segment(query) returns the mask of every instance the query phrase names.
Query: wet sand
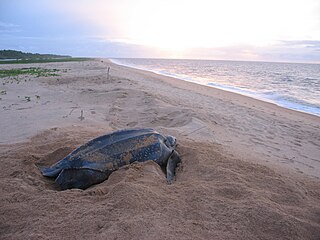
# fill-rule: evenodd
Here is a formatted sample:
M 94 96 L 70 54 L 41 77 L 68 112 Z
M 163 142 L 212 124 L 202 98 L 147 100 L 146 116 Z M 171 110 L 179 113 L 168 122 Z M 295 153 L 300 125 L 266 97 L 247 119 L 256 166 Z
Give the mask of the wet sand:
M 0 239 L 47 239 L 58 238 L 71 239 L 75 238 L 96 239 L 320 239 L 320 122 L 318 117 L 282 108 L 275 105 L 232 93 L 114 64 L 105 59 L 96 61 L 23 65 L 1 65 L 0 69 L 28 67 L 38 67 L 64 70 L 57 73 L 61 76 L 41 77 L 27 77 L 18 84 L 14 81 L 1 86 L 1 90 L 6 90 L 6 95 L 0 95 L 0 119 L 1 123 L 0 148 Z M 166 185 L 165 177 L 159 166 L 150 162 L 125 167 L 113 173 L 107 181 L 83 191 L 75 189 L 61 192 L 56 190 L 52 180 L 42 177 L 35 164 L 39 163 L 49 165 L 61 159 L 76 147 L 97 136 L 115 130 L 134 127 L 152 127 L 161 133 L 175 135 L 179 143 L 178 150 L 183 162 L 179 168 L 173 185 Z M 109 79 L 107 75 L 107 67 L 111 67 Z M 3 83 L 9 79 L 0 79 Z

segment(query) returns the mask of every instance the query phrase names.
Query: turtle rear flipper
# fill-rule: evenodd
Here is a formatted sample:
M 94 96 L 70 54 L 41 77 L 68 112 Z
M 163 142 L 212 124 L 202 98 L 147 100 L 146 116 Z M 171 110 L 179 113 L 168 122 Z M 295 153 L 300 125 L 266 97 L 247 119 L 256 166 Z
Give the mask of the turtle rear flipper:
M 43 176 L 48 177 L 54 177 L 59 176 L 57 175 L 61 172 L 61 168 L 47 167 L 36 165 L 39 169 L 41 172 Z
M 174 178 L 175 172 L 175 170 L 177 166 L 181 161 L 179 154 L 174 150 L 173 149 L 172 153 L 169 158 L 167 164 L 166 170 L 167 178 L 167 182 L 168 184 L 172 184 Z
M 57 177 L 55 181 L 58 186 L 61 190 L 64 190 L 74 188 L 85 189 L 91 186 L 92 185 L 99 183 L 107 179 L 111 172 L 106 172 L 90 169 L 83 168 L 79 168 L 77 169 L 66 169 L 62 170 L 58 177 Z
M 41 172 L 43 176 L 48 177 L 57 177 L 62 170 L 68 168 L 70 168 L 70 163 L 68 155 L 67 157 L 66 157 L 55 164 L 49 167 L 44 166 L 39 164 L 36 164 L 36 165 L 39 169 Z

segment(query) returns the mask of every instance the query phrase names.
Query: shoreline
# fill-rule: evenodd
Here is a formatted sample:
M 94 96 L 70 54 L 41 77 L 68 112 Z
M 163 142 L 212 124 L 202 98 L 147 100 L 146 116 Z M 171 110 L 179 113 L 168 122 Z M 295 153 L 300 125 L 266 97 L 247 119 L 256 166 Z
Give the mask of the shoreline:
M 113 239 L 235 239 L 288 239 L 292 240 L 319 239 L 320 233 L 319 215 L 320 211 L 320 160 L 320 129 L 318 117 L 284 108 L 245 96 L 140 70 L 114 64 L 104 59 L 94 61 L 7 66 L 0 66 L 1 69 L 28 67 L 38 67 L 48 69 L 57 69 L 58 76 L 24 76 L 19 83 L 14 81 L 0 87 L 7 92 L 1 96 L 0 120 L 1 124 L 0 151 L 0 213 L 4 220 L 0 224 L 0 239 L 68 238 Z M 152 127 L 161 134 L 175 136 L 178 142 L 177 151 L 181 155 L 182 163 L 177 170 L 175 182 L 167 186 L 165 176 L 160 167 L 151 161 L 139 164 L 131 164 L 112 173 L 108 180 L 84 190 L 76 189 L 57 191 L 53 179 L 42 177 L 37 165 L 50 166 L 63 158 L 77 147 L 98 136 L 120 129 Z M 61 229 L 61 223 L 69 227 Z
M 181 81 L 192 85 L 190 86 L 185 88 L 189 89 L 193 89 L 192 88 L 191 86 L 200 86 L 205 87 L 203 88 L 213 89 L 213 91 L 221 91 L 226 95 L 230 94 L 230 96 L 234 96 L 238 95 L 238 99 L 243 99 L 248 98 L 253 101 L 257 101 L 259 105 L 260 104 L 265 105 L 269 105 L 271 109 L 274 108 L 279 108 L 281 112 L 282 110 L 290 114 L 294 114 L 301 115 L 300 117 L 302 118 L 306 117 L 307 118 L 311 118 L 316 121 L 320 120 L 320 116 L 316 115 L 306 112 L 293 109 L 281 106 L 273 102 L 256 98 L 252 96 L 247 95 L 236 92 L 230 91 L 213 86 L 202 84 L 195 82 L 186 80 L 176 77 L 163 74 L 159 73 L 155 71 L 144 69 L 136 67 L 124 65 L 117 63 L 113 62 L 112 59 L 105 58 L 107 59 L 101 58 L 105 61 L 110 61 L 110 63 L 130 69 L 144 72 L 156 75 L 157 76 L 165 82 L 169 83 L 173 83 L 173 85 L 176 85 L 172 82 L 163 80 L 166 78 L 171 79 L 173 80 L 171 81 Z M 175 84 L 180 86 L 179 82 L 175 82 L 177 83 Z M 226 100 L 228 97 L 227 95 Z M 180 84 L 183 85 L 185 84 Z
M 298 112 L 300 112 L 304 113 L 318 117 L 320 117 L 320 112 L 318 113 L 309 112 L 302 109 L 287 106 L 289 103 L 290 105 L 294 104 L 294 105 L 298 103 L 291 102 L 288 102 L 288 104 L 283 104 L 277 102 L 271 99 L 269 99 L 265 97 L 261 97 L 262 94 L 257 92 L 251 92 L 250 90 L 242 89 L 233 90 L 231 89 L 235 87 L 225 85 L 221 85 L 221 88 L 218 83 L 210 82 L 206 84 L 205 84 L 192 80 L 192 77 L 190 77 L 190 80 L 186 78 L 181 77 L 177 75 L 168 73 L 169 74 L 163 73 L 159 71 L 154 70 L 123 63 L 117 61 L 117 59 L 107 59 L 111 62 L 118 65 L 143 71 L 146 71 L 154 73 L 163 76 L 192 83 L 217 89 L 237 94 L 248 97 L 265 102 L 269 103 L 274 104 L 280 107 Z M 297 105 L 301 107 L 307 107 L 308 109 L 308 106 L 301 105 Z

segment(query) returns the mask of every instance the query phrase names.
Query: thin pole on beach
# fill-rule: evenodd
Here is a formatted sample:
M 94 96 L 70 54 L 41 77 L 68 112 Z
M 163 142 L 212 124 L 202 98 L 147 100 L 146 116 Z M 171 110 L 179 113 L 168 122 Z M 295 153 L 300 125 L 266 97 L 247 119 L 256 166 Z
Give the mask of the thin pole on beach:
M 84 120 L 83 114 L 83 110 L 81 110 L 81 114 L 79 118 L 81 122 L 83 120 Z

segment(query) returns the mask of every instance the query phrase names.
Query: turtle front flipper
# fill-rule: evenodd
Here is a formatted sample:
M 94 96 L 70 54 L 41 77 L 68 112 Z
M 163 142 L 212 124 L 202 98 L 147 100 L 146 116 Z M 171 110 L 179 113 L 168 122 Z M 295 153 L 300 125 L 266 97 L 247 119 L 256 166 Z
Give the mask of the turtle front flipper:
M 55 181 L 58 186 L 61 190 L 64 190 L 74 188 L 85 189 L 91 186 L 92 185 L 99 183 L 107 179 L 111 173 L 111 171 L 109 171 L 105 172 L 91 169 L 84 168 L 80 168 L 74 169 L 70 168 L 72 169 L 66 169 L 62 170 L 58 177 L 57 177 Z
M 168 160 L 166 169 L 167 177 L 167 182 L 168 184 L 172 184 L 174 178 L 175 172 L 175 170 L 179 162 L 180 164 L 181 160 L 181 159 L 178 153 L 174 150 L 173 150 Z

